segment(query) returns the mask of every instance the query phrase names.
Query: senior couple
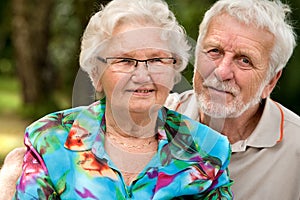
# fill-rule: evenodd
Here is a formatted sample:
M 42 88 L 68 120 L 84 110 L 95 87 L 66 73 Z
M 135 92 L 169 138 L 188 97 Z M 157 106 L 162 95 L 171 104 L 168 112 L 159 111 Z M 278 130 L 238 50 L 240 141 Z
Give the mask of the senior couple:
M 290 8 L 278 1 L 258 0 L 219 0 L 207 11 L 199 28 L 199 35 L 196 46 L 193 91 L 169 94 L 189 59 L 190 46 L 184 31 L 165 2 L 158 0 L 113 0 L 108 5 L 92 16 L 82 38 L 80 60 L 80 65 L 89 75 L 96 91 L 102 93 L 103 98 L 88 106 L 74 108 L 50 114 L 35 122 L 26 129 L 25 142 L 27 149 L 25 155 L 19 148 L 9 154 L 1 172 L 1 181 L 7 184 L 1 195 L 18 199 L 233 199 L 275 199 L 300 200 L 300 118 L 295 114 L 269 97 L 292 53 L 295 46 L 295 35 L 292 27 L 287 20 Z M 22 171 L 19 163 L 24 158 Z

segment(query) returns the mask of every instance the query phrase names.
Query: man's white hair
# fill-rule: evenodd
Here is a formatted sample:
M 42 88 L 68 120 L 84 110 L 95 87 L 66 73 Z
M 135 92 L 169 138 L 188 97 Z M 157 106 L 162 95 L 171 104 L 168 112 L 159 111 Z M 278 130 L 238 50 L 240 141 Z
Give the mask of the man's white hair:
M 277 72 L 283 69 L 286 65 L 291 56 L 296 45 L 296 35 L 290 22 L 288 16 L 291 12 L 290 7 L 286 4 L 284 4 L 278 0 L 273 1 L 267 0 L 219 0 L 206 12 L 202 22 L 201 23 L 199 29 L 199 35 L 197 43 L 196 52 L 197 56 L 197 50 L 199 50 L 199 46 L 204 38 L 207 32 L 208 27 L 211 20 L 216 16 L 226 13 L 233 17 L 239 21 L 246 24 L 253 24 L 258 28 L 265 29 L 274 35 L 275 39 L 274 47 L 271 53 L 269 67 L 269 72 L 266 78 L 268 80 L 272 78 Z

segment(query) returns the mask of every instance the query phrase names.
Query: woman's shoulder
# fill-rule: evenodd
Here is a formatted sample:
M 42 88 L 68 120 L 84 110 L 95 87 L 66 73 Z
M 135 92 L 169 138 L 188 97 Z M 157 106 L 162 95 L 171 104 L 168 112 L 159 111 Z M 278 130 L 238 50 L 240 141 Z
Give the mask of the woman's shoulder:
M 100 113 L 106 108 L 102 108 L 102 104 L 98 101 L 88 106 L 81 106 L 58 111 L 48 114 L 32 123 L 26 128 L 31 132 L 40 131 L 44 131 L 50 129 L 50 128 L 67 127 L 72 124 L 74 120 L 80 116 L 96 115 L 98 111 L 99 114 Z
M 40 139 L 41 138 L 49 137 L 51 134 L 51 137 L 55 137 L 55 135 L 60 135 L 67 134 L 68 130 L 72 125 L 75 119 L 84 107 L 75 107 L 77 108 L 73 108 L 55 112 L 48 114 L 32 123 L 26 128 L 25 137 L 29 139 L 33 143 Z
M 204 152 L 209 155 L 214 157 L 218 157 L 224 163 L 230 157 L 231 151 L 230 144 L 227 137 L 205 125 L 184 115 L 172 110 L 167 110 L 167 116 L 168 121 L 173 121 L 170 123 L 174 123 L 178 124 L 179 130 L 184 130 L 190 134 L 193 139 L 193 141 L 198 150 Z
M 88 106 L 77 107 L 51 113 L 43 117 L 36 121 L 26 128 L 25 138 L 32 142 L 33 146 L 37 142 L 51 141 L 52 142 L 57 139 L 62 142 L 66 142 L 65 141 L 69 134 L 71 129 L 74 125 L 78 123 L 85 124 L 86 127 L 92 124 L 98 123 L 99 117 L 104 113 L 105 107 L 101 102 L 98 101 Z M 95 122 L 96 123 L 90 123 Z
M 186 127 L 187 126 L 190 131 L 191 134 L 197 134 L 200 130 L 202 133 L 198 136 L 200 136 L 209 135 L 205 137 L 211 137 L 215 139 L 219 139 L 225 142 L 226 143 L 228 142 L 229 144 L 227 137 L 216 131 L 206 125 L 185 115 L 173 110 L 169 110 L 168 108 L 165 108 L 167 117 L 167 120 L 170 121 L 181 124 L 181 127 L 184 123 Z
M 39 128 L 43 127 L 46 129 L 50 128 L 54 126 L 62 125 L 70 123 L 78 114 L 80 112 L 85 108 L 83 107 L 75 107 L 77 108 L 72 108 L 64 110 L 58 111 L 51 113 L 48 114 L 35 121 L 26 128 L 32 131 L 38 130 L 42 130 Z

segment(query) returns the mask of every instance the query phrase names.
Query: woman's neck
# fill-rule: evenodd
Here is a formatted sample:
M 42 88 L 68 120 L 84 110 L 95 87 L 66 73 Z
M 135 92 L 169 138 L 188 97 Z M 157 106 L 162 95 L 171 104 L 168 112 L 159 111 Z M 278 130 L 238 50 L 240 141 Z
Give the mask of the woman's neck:
M 111 109 L 106 109 L 105 114 L 106 124 L 107 130 L 108 132 L 112 132 L 118 135 L 120 135 L 124 137 L 132 137 L 132 139 L 137 138 L 148 138 L 153 136 L 156 134 L 156 130 L 155 130 L 158 113 L 157 111 L 152 113 L 132 113 L 127 110 L 128 111 L 123 111 L 119 110 L 118 112 L 112 112 Z
M 111 160 L 120 171 L 123 177 L 126 184 L 130 185 L 132 182 L 151 160 L 157 151 L 158 146 L 158 142 L 155 137 L 151 138 L 139 139 L 132 140 L 132 138 L 125 138 L 119 135 L 112 135 L 114 134 L 106 131 L 105 144 L 105 149 Z M 146 142 L 142 140 L 148 140 Z
M 151 117 L 139 114 L 124 114 L 124 112 L 119 112 L 113 115 L 109 108 L 105 111 L 106 127 L 105 139 L 104 146 L 105 144 L 105 149 L 113 163 L 116 165 L 122 174 L 123 177 L 126 184 L 130 185 L 134 179 L 135 180 L 137 176 L 144 168 L 149 162 L 157 151 L 158 145 L 158 141 L 156 131 L 157 111 L 155 116 L 154 113 Z

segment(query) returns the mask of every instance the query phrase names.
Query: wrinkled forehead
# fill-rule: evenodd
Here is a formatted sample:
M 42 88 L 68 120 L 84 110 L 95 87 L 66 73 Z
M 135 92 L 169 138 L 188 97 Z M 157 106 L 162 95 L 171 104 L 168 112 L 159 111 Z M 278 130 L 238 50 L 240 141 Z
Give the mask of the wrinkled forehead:
M 128 30 L 124 32 L 120 32 L 115 34 L 110 38 L 101 43 L 97 48 L 95 52 L 98 55 L 103 57 L 108 56 L 114 56 L 123 55 L 132 52 L 143 51 L 151 49 L 151 51 L 154 55 L 155 53 L 160 54 L 163 52 L 176 54 L 176 50 L 177 46 L 171 43 L 178 40 L 179 35 L 176 35 L 174 31 L 153 27 L 148 27 L 146 28 L 139 28 Z

